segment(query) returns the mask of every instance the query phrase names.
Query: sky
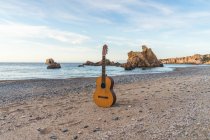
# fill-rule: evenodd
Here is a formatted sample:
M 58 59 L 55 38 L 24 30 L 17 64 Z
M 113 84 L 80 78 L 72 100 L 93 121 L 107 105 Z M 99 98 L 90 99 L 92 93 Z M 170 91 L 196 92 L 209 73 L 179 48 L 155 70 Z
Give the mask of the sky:
M 43 62 L 48 58 L 53 58 L 58 62 L 85 62 L 86 60 L 95 61 L 99 61 L 101 57 L 102 46 L 106 43 L 109 47 L 107 58 L 114 61 L 122 61 L 127 59 L 127 53 L 130 51 L 141 51 L 141 46 L 146 45 L 154 51 L 158 58 L 163 58 L 187 56 L 195 54 L 206 54 L 210 53 L 210 0 L 0 0 L 0 62 Z

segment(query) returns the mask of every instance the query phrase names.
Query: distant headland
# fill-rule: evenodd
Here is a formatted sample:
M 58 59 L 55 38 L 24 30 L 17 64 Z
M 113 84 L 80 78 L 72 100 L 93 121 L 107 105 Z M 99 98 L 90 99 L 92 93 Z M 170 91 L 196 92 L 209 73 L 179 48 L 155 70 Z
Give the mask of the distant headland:
M 160 61 L 164 64 L 210 64 L 210 54 L 203 55 L 197 54 L 190 56 L 175 58 L 160 59 Z

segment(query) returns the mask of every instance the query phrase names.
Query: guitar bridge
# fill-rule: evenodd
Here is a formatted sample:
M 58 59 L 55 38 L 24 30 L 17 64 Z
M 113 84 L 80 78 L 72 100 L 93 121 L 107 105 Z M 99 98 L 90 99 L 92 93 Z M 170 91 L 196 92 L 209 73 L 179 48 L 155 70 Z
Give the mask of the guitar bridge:
M 98 96 L 98 98 L 107 99 L 109 98 L 106 96 Z

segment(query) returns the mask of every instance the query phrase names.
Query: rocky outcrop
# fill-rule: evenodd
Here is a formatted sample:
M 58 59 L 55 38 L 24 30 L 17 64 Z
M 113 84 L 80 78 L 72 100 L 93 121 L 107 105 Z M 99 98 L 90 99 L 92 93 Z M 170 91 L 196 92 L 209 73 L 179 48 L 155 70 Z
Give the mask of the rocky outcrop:
M 106 66 L 120 66 L 122 65 L 118 62 L 111 61 L 108 59 L 106 59 Z M 85 61 L 87 62 L 82 65 L 96 66 L 101 66 L 102 65 L 102 61 L 96 62 L 96 63 L 89 61 Z
M 47 67 L 47 69 L 56 69 L 61 68 L 60 64 L 55 62 L 52 58 L 49 58 L 48 60 L 47 58 L 45 64 L 49 65 Z
M 210 54 L 202 55 L 198 54 L 194 54 L 196 55 L 191 56 L 176 58 L 160 59 L 161 62 L 165 64 L 210 64 Z
M 128 56 L 127 63 L 126 63 L 122 65 L 125 69 L 126 70 L 131 70 L 135 68 L 142 67 L 162 67 L 163 65 L 157 58 L 156 56 L 151 49 L 152 48 L 148 48 L 146 47 L 148 46 L 144 45 L 143 44 L 142 49 L 144 51 L 140 52 L 136 52 L 130 51 L 128 54 Z
M 80 65 L 77 66 L 79 67 L 84 67 L 84 64 L 80 64 Z

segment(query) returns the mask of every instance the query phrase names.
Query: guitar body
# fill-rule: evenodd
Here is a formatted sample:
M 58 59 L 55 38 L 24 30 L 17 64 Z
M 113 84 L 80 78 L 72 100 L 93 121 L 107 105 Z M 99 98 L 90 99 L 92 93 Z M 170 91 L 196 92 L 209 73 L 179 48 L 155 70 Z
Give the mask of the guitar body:
M 115 105 L 116 100 L 116 96 L 113 90 L 114 82 L 112 78 L 107 76 L 105 78 L 105 85 L 102 84 L 102 77 L 98 77 L 96 81 L 96 89 L 93 95 L 93 99 L 97 106 L 98 105 L 100 107 L 106 107 L 104 108 L 111 107 L 114 103 Z

